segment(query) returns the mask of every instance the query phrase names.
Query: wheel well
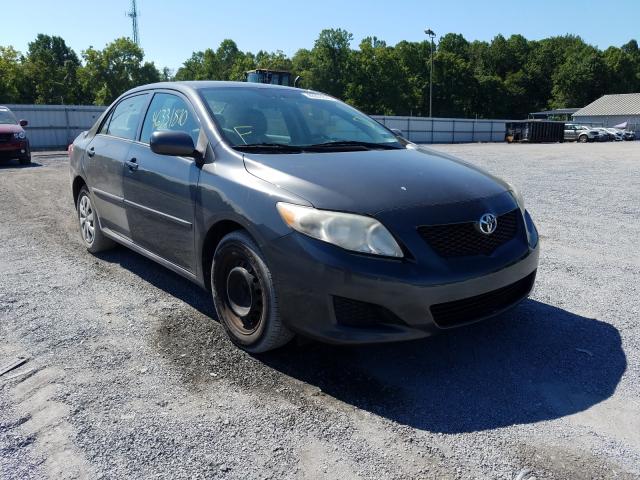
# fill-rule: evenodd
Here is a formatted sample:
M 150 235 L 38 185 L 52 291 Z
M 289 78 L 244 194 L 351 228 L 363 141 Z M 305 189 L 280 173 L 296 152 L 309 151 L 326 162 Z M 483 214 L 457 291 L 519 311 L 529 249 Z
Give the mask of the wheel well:
M 72 186 L 74 205 L 78 204 L 77 203 L 78 196 L 81 188 L 86 185 L 86 184 L 83 178 L 79 176 L 77 176 L 74 180 Z
M 244 230 L 243 226 L 236 222 L 229 220 L 223 220 L 213 225 L 206 234 L 203 244 L 202 255 L 202 263 L 203 279 L 208 290 L 211 287 L 209 279 L 211 274 L 211 265 L 215 251 L 222 238 L 233 231 Z

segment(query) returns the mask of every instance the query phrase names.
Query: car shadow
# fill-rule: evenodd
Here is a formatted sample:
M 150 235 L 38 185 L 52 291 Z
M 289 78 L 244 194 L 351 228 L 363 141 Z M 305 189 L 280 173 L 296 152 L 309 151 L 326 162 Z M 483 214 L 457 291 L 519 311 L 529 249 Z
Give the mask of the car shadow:
M 423 340 L 407 343 L 340 349 L 317 345 L 312 349 L 276 352 L 265 362 L 282 372 L 318 387 L 325 393 L 352 405 L 412 427 L 442 433 L 462 433 L 537 422 L 567 416 L 587 409 L 612 395 L 627 367 L 618 329 L 605 322 L 580 316 L 560 308 L 530 299 L 511 311 L 495 319 L 455 330 Z M 383 390 L 372 392 L 371 385 Z
M 413 342 L 355 347 L 338 347 L 309 341 L 295 342 L 284 348 L 255 357 L 255 361 L 247 367 L 230 343 L 221 339 L 222 329 L 200 318 L 170 316 L 161 327 L 161 342 L 167 350 L 174 350 L 178 365 L 182 352 L 190 348 L 192 357 L 202 359 L 198 365 L 184 363 L 186 377 L 210 380 L 209 371 L 225 371 L 233 382 L 255 386 L 262 381 L 265 392 L 274 389 L 273 375 L 282 374 L 318 388 L 322 393 L 352 406 L 418 429 L 448 434 L 478 431 L 555 419 L 583 411 L 609 398 L 614 392 L 626 368 L 626 359 L 618 330 L 604 321 L 581 316 L 558 307 L 530 299 L 511 311 L 495 319 L 448 331 L 444 334 Z M 216 318 L 209 293 L 141 256 L 122 247 L 100 255 L 104 260 L 117 263 L 159 288 L 189 304 L 205 316 Z M 230 348 L 233 353 L 216 356 L 215 349 Z
M 43 165 L 34 161 L 27 165 L 22 165 L 16 160 L 0 160 L 0 170 L 11 170 L 24 169 L 40 167 Z
M 190 281 L 140 254 L 122 246 L 117 246 L 116 248 L 96 254 L 97 257 L 110 263 L 116 263 L 148 282 L 190 305 L 204 315 L 217 319 L 216 313 L 210 295 L 204 290 Z

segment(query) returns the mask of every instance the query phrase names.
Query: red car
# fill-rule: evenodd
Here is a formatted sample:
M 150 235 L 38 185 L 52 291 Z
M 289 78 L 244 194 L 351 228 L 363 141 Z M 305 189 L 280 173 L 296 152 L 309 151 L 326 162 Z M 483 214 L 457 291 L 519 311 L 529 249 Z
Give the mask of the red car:
M 18 158 L 21 165 L 27 165 L 31 163 L 31 153 L 28 139 L 23 128 L 29 124 L 26 120 L 22 120 L 18 121 L 12 111 L 8 108 L 4 106 L 0 106 L 0 159 L 5 159 Z

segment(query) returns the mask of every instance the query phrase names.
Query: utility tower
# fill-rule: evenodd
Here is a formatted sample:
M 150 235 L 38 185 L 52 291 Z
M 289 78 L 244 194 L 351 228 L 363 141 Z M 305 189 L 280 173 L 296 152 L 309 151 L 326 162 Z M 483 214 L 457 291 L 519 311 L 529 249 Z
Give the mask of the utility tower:
M 131 0 L 131 10 L 125 14 L 132 19 L 132 40 L 139 46 L 138 20 L 139 12 L 138 14 L 137 4 L 136 0 Z

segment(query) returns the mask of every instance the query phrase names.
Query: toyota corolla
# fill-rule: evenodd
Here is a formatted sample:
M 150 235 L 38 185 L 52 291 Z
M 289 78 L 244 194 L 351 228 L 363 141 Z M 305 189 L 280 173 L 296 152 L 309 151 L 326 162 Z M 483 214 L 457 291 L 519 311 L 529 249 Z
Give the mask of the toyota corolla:
M 125 93 L 110 106 L 90 131 L 80 134 L 70 149 L 71 183 L 83 242 L 92 254 L 121 243 L 211 291 L 219 321 L 235 344 L 251 352 L 262 352 L 281 346 L 298 334 L 333 343 L 350 344 L 416 339 L 500 314 L 526 298 L 533 287 L 538 263 L 538 233 L 516 188 L 461 160 L 413 145 L 352 107 L 322 93 L 279 86 L 226 82 L 177 82 L 142 86 Z

